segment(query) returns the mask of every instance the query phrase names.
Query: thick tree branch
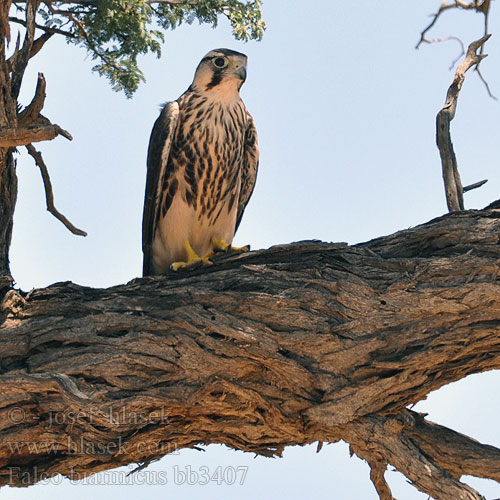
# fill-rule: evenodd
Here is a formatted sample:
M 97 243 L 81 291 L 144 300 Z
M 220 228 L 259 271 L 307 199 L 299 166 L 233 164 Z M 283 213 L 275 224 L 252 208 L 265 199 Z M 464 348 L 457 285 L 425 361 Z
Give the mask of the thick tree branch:
M 0 338 L 0 484 L 25 485 L 59 473 L 75 478 L 129 463 L 145 464 L 177 449 L 215 442 L 264 455 L 279 455 L 287 445 L 344 440 L 372 466 L 372 478 L 382 499 L 392 496 L 383 476 L 386 463 L 398 468 L 417 487 L 437 499 L 478 499 L 482 496 L 458 480 L 463 473 L 498 480 L 500 451 L 427 421 L 405 407 L 424 398 L 429 392 L 469 374 L 500 368 L 500 244 L 500 213 L 494 210 L 455 213 L 409 230 L 352 247 L 342 244 L 303 242 L 240 255 L 217 257 L 215 266 L 161 277 L 142 278 L 107 290 L 95 290 L 64 282 L 26 294 L 12 290 L 3 298 Z
M 436 119 L 436 140 L 441 159 L 443 176 L 447 205 L 450 212 L 456 211 L 464 209 L 463 193 L 464 193 L 458 170 L 456 157 L 454 151 L 450 133 L 450 122 L 454 119 L 459 93 L 465 79 L 465 74 L 469 68 L 479 63 L 486 55 L 481 55 L 476 53 L 479 48 L 489 39 L 491 35 L 485 35 L 485 36 L 469 45 L 465 59 L 457 68 L 453 81 L 448 90 L 444 107 L 438 113 Z
M 351 446 L 354 452 L 362 458 L 370 457 L 376 454 L 384 458 L 407 477 L 418 489 L 428 494 L 436 500 L 486 500 L 477 491 L 462 483 L 447 470 L 442 468 L 435 463 L 436 451 L 431 449 L 429 455 L 405 433 L 404 417 L 412 418 L 411 411 L 408 414 L 404 413 L 396 419 L 369 417 L 349 426 L 345 435 L 345 439 L 356 444 Z M 380 499 L 392 499 L 386 491 L 383 497 L 379 492 Z M 494 463 L 498 469 L 498 458 L 500 450 L 497 450 L 497 457 Z M 372 468 L 372 479 L 374 469 L 368 458 L 368 462 Z M 465 450 L 461 450 L 460 455 L 464 454 Z M 440 460 L 443 462 L 447 465 L 446 460 Z
M 472 475 L 477 477 L 490 478 L 500 482 L 500 450 L 494 447 L 482 444 L 464 435 L 433 423 L 425 420 L 424 416 L 409 411 L 406 417 L 407 434 L 426 455 L 430 457 L 439 466 L 449 471 L 454 477 L 459 478 L 463 475 Z

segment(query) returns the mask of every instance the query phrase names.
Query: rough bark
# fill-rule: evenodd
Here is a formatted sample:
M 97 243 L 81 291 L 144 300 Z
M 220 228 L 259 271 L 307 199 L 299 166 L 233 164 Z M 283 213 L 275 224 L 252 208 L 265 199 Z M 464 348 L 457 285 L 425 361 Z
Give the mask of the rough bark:
M 343 439 L 372 466 L 372 478 L 382 499 L 392 497 L 382 474 L 390 463 L 422 490 L 437 499 L 478 499 L 482 496 L 458 480 L 463 473 L 499 480 L 500 451 L 430 422 L 405 408 L 437 388 L 470 374 L 500 368 L 499 210 L 457 212 L 418 227 L 355 246 L 304 241 L 252 253 L 219 257 L 215 266 L 160 277 L 136 279 L 127 284 L 105 289 L 92 289 L 64 282 L 26 294 L 12 289 L 4 298 L 0 331 L 0 484 L 26 485 L 59 473 L 75 478 L 133 462 L 147 463 L 177 448 L 193 447 L 201 443 L 223 443 L 233 448 L 268 455 L 280 455 L 285 446 Z

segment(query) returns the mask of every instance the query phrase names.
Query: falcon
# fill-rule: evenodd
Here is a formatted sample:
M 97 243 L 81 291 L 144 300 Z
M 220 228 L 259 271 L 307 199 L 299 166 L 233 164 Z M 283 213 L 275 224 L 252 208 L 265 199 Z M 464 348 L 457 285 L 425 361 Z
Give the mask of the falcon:
M 198 65 L 192 84 L 177 100 L 165 104 L 153 127 L 148 148 L 147 171 L 143 220 L 143 276 L 159 274 L 169 270 L 177 270 L 197 263 L 212 264 L 210 259 L 218 252 L 249 250 L 249 247 L 236 248 L 231 246 L 234 236 L 254 188 L 257 173 L 259 152 L 255 125 L 238 92 L 246 78 L 247 55 L 228 49 L 216 49 L 208 53 Z

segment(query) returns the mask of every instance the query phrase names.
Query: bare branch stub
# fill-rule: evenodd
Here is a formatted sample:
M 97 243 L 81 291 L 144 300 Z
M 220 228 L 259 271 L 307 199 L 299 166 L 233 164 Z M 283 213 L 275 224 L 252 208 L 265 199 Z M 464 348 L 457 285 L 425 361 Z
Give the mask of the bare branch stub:
M 453 80 L 448 90 L 444 107 L 438 113 L 436 119 L 436 140 L 441 159 L 442 167 L 442 172 L 445 188 L 446 199 L 449 212 L 464 210 L 464 205 L 463 196 L 464 190 L 462 186 L 458 170 L 456 157 L 454 151 L 450 133 L 450 122 L 454 119 L 459 94 L 465 78 L 465 74 L 469 68 L 479 63 L 486 55 L 477 53 L 477 50 L 489 39 L 491 35 L 485 35 L 480 39 L 471 43 L 468 48 L 465 59 L 460 64 L 457 69 Z
M 69 231 L 76 235 L 87 236 L 86 232 L 77 228 L 62 214 L 57 210 L 54 204 L 54 198 L 52 186 L 47 167 L 42 157 L 41 153 L 36 150 L 32 144 L 26 145 L 28 153 L 32 156 L 40 170 L 45 190 L 47 210 L 55 217 L 62 222 Z
M 463 187 L 463 191 L 464 193 L 478 188 L 482 186 L 489 181 L 486 179 L 484 179 L 473 184 L 466 186 Z
M 44 76 L 42 73 L 38 73 L 37 88 L 36 86 L 35 94 L 30 104 L 18 114 L 18 126 L 30 126 L 37 122 L 44 105 L 46 96 L 46 81 Z
M 40 125 L 18 128 L 12 128 L 0 129 L 0 148 L 10 148 L 29 144 L 35 142 L 41 142 L 55 139 L 59 134 L 70 140 L 72 139 L 71 134 L 57 125 L 48 123 L 48 125 Z

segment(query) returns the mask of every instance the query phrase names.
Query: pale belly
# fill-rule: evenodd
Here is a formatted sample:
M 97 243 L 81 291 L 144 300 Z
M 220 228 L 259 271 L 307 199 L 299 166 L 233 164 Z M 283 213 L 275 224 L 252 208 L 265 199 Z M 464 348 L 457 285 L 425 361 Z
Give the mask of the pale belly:
M 202 215 L 199 203 L 196 208 L 187 203 L 180 192 L 178 192 L 164 217 L 159 222 L 152 242 L 153 265 L 155 273 L 161 273 L 167 271 L 173 262 L 186 261 L 187 257 L 184 243 L 189 242 L 193 250 L 201 257 L 210 253 L 214 247 L 214 240 L 222 240 L 231 245 L 234 236 L 237 213 L 237 202 L 231 207 L 228 199 L 224 201 L 219 215 L 215 221 L 209 221 L 206 213 Z

